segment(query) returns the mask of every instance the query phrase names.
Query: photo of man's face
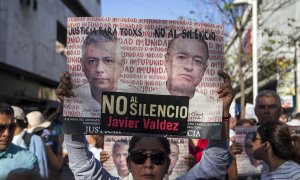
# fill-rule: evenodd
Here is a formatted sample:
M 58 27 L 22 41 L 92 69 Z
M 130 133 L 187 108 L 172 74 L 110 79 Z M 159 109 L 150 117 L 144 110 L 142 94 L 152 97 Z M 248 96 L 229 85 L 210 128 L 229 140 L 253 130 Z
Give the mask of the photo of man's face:
M 170 46 L 168 52 L 165 57 L 166 59 L 165 63 L 168 79 L 168 85 L 172 90 L 184 92 L 186 91 L 191 92 L 195 91 L 196 86 L 200 83 L 207 67 L 207 63 L 208 53 L 206 47 L 203 42 L 201 42 L 197 39 L 183 39 L 182 37 L 178 37 Z
M 175 167 L 179 158 L 179 148 L 177 144 L 171 143 L 170 142 L 170 146 L 171 152 L 169 156 L 170 158 L 170 165 L 168 170 L 168 174 L 170 175 Z
M 83 71 L 85 75 L 91 86 L 91 90 L 95 92 L 108 91 L 115 91 L 117 87 L 117 83 L 120 77 L 123 68 L 121 64 L 119 55 L 117 51 L 116 42 L 100 42 L 96 43 L 93 43 L 85 47 L 84 53 L 81 62 Z
M 118 146 L 113 149 L 112 155 L 113 161 L 117 169 L 119 174 L 122 173 L 127 173 L 129 172 L 126 159 L 128 155 L 128 145 L 123 144 L 123 145 Z

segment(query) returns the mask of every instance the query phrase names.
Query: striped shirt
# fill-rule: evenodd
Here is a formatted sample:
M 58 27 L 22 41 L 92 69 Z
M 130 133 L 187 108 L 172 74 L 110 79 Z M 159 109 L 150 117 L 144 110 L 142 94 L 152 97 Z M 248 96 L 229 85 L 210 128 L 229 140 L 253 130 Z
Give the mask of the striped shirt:
M 300 165 L 293 161 L 286 161 L 275 170 L 271 172 L 270 172 L 267 170 L 263 171 L 261 177 L 262 180 L 271 180 L 275 179 L 278 180 L 282 179 L 287 180 L 285 179 L 294 180 L 300 180 Z

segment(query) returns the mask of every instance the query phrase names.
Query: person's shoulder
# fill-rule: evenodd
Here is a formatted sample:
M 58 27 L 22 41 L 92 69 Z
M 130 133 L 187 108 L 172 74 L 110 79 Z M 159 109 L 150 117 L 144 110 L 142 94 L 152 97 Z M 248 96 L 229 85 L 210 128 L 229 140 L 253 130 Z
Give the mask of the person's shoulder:
M 43 148 L 44 144 L 44 143 L 41 137 L 35 134 L 31 134 L 31 138 L 30 145 L 33 146 L 31 145 L 35 146 L 39 146 L 38 149 L 45 149 Z
M 286 161 L 281 167 L 281 169 L 296 169 L 300 170 L 300 165 L 299 164 L 295 162 L 290 160 L 291 161 Z
M 14 155 L 18 153 L 22 153 L 24 150 L 25 152 L 28 151 L 24 148 L 19 146 L 12 143 L 11 143 L 8 148 L 7 151 L 8 153 Z
M 21 162 L 22 160 L 26 162 L 34 161 L 36 160 L 36 156 L 31 152 L 19 146 L 12 144 L 11 143 L 9 150 L 8 148 L 8 153 L 15 157 L 16 159 L 20 160 L 20 163 L 23 163 Z
M 37 142 L 43 142 L 41 137 L 35 134 L 31 134 L 31 140 Z
M 271 177 L 275 179 L 281 178 L 292 179 L 300 179 L 300 165 L 297 163 L 293 161 L 286 161 L 285 163 L 281 165 L 278 169 L 270 173 Z

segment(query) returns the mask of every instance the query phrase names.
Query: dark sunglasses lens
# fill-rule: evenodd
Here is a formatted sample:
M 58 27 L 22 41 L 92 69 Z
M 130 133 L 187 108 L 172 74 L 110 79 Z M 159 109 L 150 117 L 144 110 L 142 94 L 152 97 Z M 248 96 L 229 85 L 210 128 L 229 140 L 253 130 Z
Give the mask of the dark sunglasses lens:
M 148 154 L 144 152 L 138 151 L 134 151 L 130 153 L 130 160 L 136 164 L 144 164 L 148 157 Z M 166 160 L 166 156 L 164 152 L 153 152 L 155 153 L 151 153 L 150 156 L 151 162 L 157 165 L 163 165 Z
M 15 124 L 11 124 L 9 125 L 0 125 L 0 132 L 2 132 L 6 130 L 8 128 L 9 131 L 13 131 L 16 127 L 16 125 Z
M 1 132 L 5 130 L 6 129 L 6 125 L 0 125 L 0 130 Z
M 130 160 L 136 164 L 142 164 L 146 161 L 147 157 L 147 154 L 144 153 L 140 151 L 134 151 L 130 153 Z
M 164 152 L 159 152 L 151 154 L 151 160 L 154 164 L 159 165 L 165 164 L 164 163 L 166 159 L 166 156 Z

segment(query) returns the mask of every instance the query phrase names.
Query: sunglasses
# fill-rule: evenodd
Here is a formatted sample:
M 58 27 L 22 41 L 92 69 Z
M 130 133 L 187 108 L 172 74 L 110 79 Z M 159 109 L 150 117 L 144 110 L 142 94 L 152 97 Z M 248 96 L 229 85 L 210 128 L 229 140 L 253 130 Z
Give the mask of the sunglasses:
M 136 164 L 144 164 L 149 156 L 150 158 L 152 163 L 154 163 L 156 165 L 161 165 L 165 163 L 167 158 L 167 154 L 164 152 L 160 151 L 149 153 L 144 152 L 146 151 L 136 150 L 138 151 L 134 151 L 130 152 L 129 157 L 132 162 Z
M 16 124 L 0 124 L 0 132 L 3 133 L 7 128 L 10 132 L 11 131 L 15 130 L 16 126 Z

